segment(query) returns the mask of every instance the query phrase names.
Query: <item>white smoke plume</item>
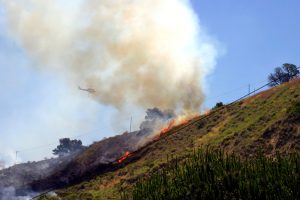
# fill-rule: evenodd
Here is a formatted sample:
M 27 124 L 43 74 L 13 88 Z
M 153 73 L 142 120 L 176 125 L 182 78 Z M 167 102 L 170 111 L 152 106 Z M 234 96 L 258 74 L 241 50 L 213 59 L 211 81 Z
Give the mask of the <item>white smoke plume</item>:
M 188 0 L 83 0 L 79 1 L 51 0 L 3 0 L 6 10 L 12 35 L 25 49 L 34 62 L 37 68 L 51 70 L 64 77 L 72 87 L 80 86 L 93 89 L 97 91 L 91 96 L 96 100 L 105 105 L 109 105 L 121 110 L 128 105 L 134 105 L 140 108 L 156 107 L 184 112 L 198 110 L 204 99 L 203 90 L 203 80 L 214 66 L 217 53 L 214 42 L 208 36 L 200 25 L 199 21 Z

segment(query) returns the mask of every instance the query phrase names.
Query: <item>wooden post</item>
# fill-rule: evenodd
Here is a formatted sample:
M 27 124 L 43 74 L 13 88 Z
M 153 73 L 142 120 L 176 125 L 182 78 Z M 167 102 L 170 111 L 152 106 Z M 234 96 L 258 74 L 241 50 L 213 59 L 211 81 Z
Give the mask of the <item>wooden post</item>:
M 132 125 L 132 117 L 131 115 L 130 122 L 130 131 L 131 133 Z

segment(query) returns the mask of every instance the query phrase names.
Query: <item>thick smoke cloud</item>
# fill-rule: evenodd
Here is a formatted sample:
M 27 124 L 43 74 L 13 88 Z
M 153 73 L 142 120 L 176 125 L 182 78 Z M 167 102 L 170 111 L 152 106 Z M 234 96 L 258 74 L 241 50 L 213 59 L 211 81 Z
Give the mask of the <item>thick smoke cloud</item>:
M 145 136 L 149 134 L 153 133 L 153 131 L 161 129 L 168 121 L 176 117 L 175 113 L 173 111 L 169 110 L 167 110 L 163 111 L 157 108 L 153 108 L 151 109 L 147 109 L 145 119 L 140 125 L 140 129 L 138 135 L 142 135 Z
M 88 0 L 71 2 L 54 0 L 3 0 L 5 6 L 12 35 L 26 49 L 28 54 L 35 63 L 37 68 L 53 71 L 67 79 L 72 87 L 79 85 L 83 87 L 92 88 L 97 92 L 91 96 L 96 100 L 105 105 L 109 105 L 121 110 L 128 105 L 132 105 L 142 108 L 156 107 L 183 112 L 197 111 L 204 99 L 202 83 L 206 75 L 213 67 L 217 53 L 214 45 L 204 31 L 187 0 Z

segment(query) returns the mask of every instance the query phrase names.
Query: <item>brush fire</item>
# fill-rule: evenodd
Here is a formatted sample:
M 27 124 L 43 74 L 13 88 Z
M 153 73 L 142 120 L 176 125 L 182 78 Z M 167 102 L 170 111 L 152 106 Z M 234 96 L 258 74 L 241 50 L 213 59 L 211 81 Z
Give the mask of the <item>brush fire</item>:
M 156 141 L 160 139 L 162 135 L 164 135 L 174 128 L 183 125 L 185 125 L 191 120 L 198 116 L 199 115 L 190 115 L 180 116 L 176 117 L 171 111 L 162 111 L 157 108 L 152 108 L 154 109 L 149 109 L 147 110 L 147 114 L 144 122 L 142 122 L 139 133 L 140 132 L 144 134 L 145 132 L 151 136 L 147 137 L 146 142 Z M 119 164 L 123 163 L 126 159 L 133 155 L 133 152 L 126 151 L 123 156 L 120 157 L 117 161 L 118 165 Z M 153 128 L 157 126 L 157 124 L 162 124 L 160 123 L 165 122 L 165 125 L 162 125 L 162 128 L 156 129 Z
M 186 116 L 180 117 L 175 118 L 177 119 L 172 119 L 166 126 L 162 128 L 158 134 L 159 135 L 156 135 L 155 139 L 159 139 L 161 136 L 166 134 L 172 129 L 178 126 L 187 124 L 189 121 L 195 117 L 195 115 L 191 116 L 188 117 Z
M 119 158 L 117 162 L 120 164 L 129 157 L 130 157 L 131 153 L 128 151 L 127 150 L 123 156 Z

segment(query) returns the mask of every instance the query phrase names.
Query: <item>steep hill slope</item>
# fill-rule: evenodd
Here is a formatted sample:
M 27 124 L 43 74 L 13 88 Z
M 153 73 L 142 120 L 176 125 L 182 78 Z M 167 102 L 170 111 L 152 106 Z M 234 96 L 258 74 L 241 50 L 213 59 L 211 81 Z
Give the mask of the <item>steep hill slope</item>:
M 257 151 L 261 151 L 268 156 L 273 156 L 277 151 L 284 155 L 295 151 L 300 152 L 300 78 L 285 84 L 275 87 L 229 106 L 225 106 L 219 109 L 211 111 L 210 115 L 202 120 L 203 116 L 198 117 L 192 120 L 187 124 L 180 126 L 174 128 L 157 140 L 134 152 L 126 159 L 121 164 L 117 163 L 110 163 L 96 173 L 91 172 L 93 176 L 88 179 L 77 180 L 77 184 L 68 187 L 57 191 L 58 195 L 64 199 L 119 199 L 121 190 L 130 190 L 131 186 L 140 178 L 151 174 L 172 161 L 175 156 L 179 159 L 184 158 L 187 154 L 192 152 L 196 148 L 207 146 L 223 149 L 226 153 L 233 153 L 243 157 L 252 157 Z M 77 159 L 74 166 L 85 166 L 81 159 Z M 73 170 L 71 166 L 64 171 Z M 94 169 L 99 169 L 102 165 L 98 165 Z

